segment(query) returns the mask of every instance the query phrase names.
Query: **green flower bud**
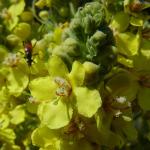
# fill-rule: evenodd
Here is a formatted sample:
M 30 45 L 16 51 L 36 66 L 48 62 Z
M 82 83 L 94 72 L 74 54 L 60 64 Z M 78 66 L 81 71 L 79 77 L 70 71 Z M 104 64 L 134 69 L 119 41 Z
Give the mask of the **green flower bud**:
M 44 0 L 38 0 L 35 4 L 37 7 L 42 9 L 45 5 L 46 7 L 46 1 Z
M 69 13 L 69 8 L 67 7 L 61 7 L 59 11 L 59 14 L 63 17 L 67 17 Z
M 16 46 L 19 42 L 20 41 L 19 37 L 14 34 L 11 34 L 7 36 L 6 39 L 9 45 L 10 44 L 12 46 Z
M 86 62 L 83 63 L 84 69 L 85 67 L 86 74 L 93 74 L 97 72 L 99 68 L 99 65 L 97 65 L 91 62 L 86 61 Z
M 75 30 L 79 28 L 80 26 L 81 28 L 81 20 L 78 18 L 74 18 L 76 19 L 73 19 L 70 25 L 71 29 Z
M 33 19 L 33 15 L 32 12 L 28 11 L 24 11 L 21 15 L 21 17 L 22 21 L 23 21 L 27 22 L 32 20 Z
M 49 15 L 48 11 L 44 10 L 45 11 L 41 11 L 39 14 L 40 18 L 42 18 L 42 20 L 48 20 Z
M 90 39 L 93 44 L 96 43 L 102 43 L 106 38 L 106 34 L 104 34 L 104 33 L 100 31 L 96 31 L 92 37 Z
M 94 29 L 95 22 L 91 15 L 89 15 L 87 14 L 85 18 L 83 20 L 83 25 L 85 33 L 88 34 L 92 33 L 93 30 L 91 29 Z
M 89 39 L 87 41 L 86 45 L 88 49 L 88 53 L 90 53 L 86 56 L 90 59 L 91 59 L 97 55 L 97 53 L 96 49 L 99 47 L 103 46 L 105 44 L 106 38 L 106 34 L 104 34 L 104 33 L 100 31 L 96 31 L 94 35 Z
M 74 54 L 72 53 L 77 54 L 78 49 L 79 51 L 79 46 L 77 41 L 76 40 L 72 38 L 69 38 L 65 40 L 64 44 L 66 47 L 66 51 L 69 51 L 67 52 Z
M 18 24 L 18 26 L 14 29 L 14 33 L 24 41 L 25 40 L 30 36 L 31 32 L 31 28 L 29 24 L 27 23 L 22 23 Z
M 99 77 L 98 73 L 99 69 L 99 65 L 97 65 L 91 62 L 87 61 L 83 63 L 83 66 L 85 70 L 85 81 L 84 79 L 85 83 L 85 84 L 90 85 L 90 84 L 94 84 L 98 81 Z
M 48 45 L 47 41 L 45 39 L 41 39 L 41 40 L 36 42 L 35 48 L 35 52 L 44 51 L 45 51 L 45 50 Z

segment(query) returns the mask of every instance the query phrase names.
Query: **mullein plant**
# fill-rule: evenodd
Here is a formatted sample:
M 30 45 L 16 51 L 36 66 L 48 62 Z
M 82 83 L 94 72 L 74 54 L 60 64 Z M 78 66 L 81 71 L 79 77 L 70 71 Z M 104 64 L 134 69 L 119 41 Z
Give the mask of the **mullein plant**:
M 80 149 L 85 150 L 116 149 L 121 149 L 142 148 L 142 142 L 150 140 L 150 125 L 149 116 L 150 104 L 148 100 L 150 93 L 150 70 L 149 66 L 150 62 L 149 55 L 150 49 L 149 34 L 149 17 L 148 13 L 150 5 L 147 1 L 129 0 L 119 0 L 115 2 L 107 0 L 96 1 L 88 3 L 89 1 L 39 0 L 28 1 L 20 0 L 11 0 L 5 1 L 0 2 L 0 30 L 2 33 L 0 36 L 0 124 L 0 149 L 7 150 L 18 150 L 27 149 L 54 150 L 73 150 Z M 149 147 L 145 144 L 145 148 Z
M 124 88 L 130 83 L 138 87 L 138 84 L 132 75 L 127 72 L 119 72 L 114 80 L 108 82 L 106 88 L 103 81 L 106 74 L 111 71 L 112 67 L 116 64 L 117 56 L 116 58 L 117 51 L 115 45 L 115 43 L 111 29 L 109 28 L 105 19 L 105 8 L 100 2 L 93 2 L 85 4 L 85 7 L 79 9 L 70 23 L 68 28 L 65 28 L 62 34 L 62 41 L 53 47 L 49 46 L 48 51 L 51 55 L 47 63 L 47 69 L 50 75 L 34 79 L 30 82 L 29 87 L 31 94 L 35 100 L 35 103 L 39 104 L 37 114 L 41 122 L 40 126 L 33 132 L 32 137 L 33 144 L 37 145 L 43 149 L 80 149 L 82 144 L 82 149 L 99 149 L 101 145 L 106 145 L 109 147 L 115 147 L 116 145 L 120 147 L 124 144 L 125 140 L 123 136 L 127 136 L 130 140 L 134 140 L 137 136 L 136 131 L 132 125 L 131 112 L 131 105 L 130 101 L 134 99 L 137 91 L 137 87 L 131 94 L 129 89 Z M 123 126 L 118 130 L 116 124 L 120 124 L 121 122 Z M 115 93 L 109 97 L 107 96 L 116 89 Z M 114 130 L 109 129 L 112 124 L 114 126 Z M 129 99 L 124 94 L 129 92 Z M 118 81 L 118 87 L 113 87 Z M 125 79 L 125 84 L 121 81 Z M 119 92 L 116 90 L 120 88 Z M 127 132 L 131 130 L 132 132 Z

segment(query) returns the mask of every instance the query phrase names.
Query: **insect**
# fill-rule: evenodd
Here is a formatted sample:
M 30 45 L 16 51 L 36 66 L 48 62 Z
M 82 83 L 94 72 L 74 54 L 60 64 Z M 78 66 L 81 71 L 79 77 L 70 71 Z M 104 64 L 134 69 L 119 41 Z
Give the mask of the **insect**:
M 31 42 L 32 41 L 26 41 L 28 42 L 23 42 L 23 44 L 25 52 L 25 58 L 29 67 L 31 66 L 33 61 L 32 57 L 33 53 L 32 55 L 33 49 L 34 48 L 36 44 L 35 42 L 34 47 Z

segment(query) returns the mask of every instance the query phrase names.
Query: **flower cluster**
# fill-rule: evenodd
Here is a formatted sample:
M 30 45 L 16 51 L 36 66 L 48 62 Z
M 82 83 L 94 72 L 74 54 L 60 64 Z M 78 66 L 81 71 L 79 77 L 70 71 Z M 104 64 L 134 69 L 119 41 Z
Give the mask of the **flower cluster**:
M 0 103 L 0 149 L 5 150 L 77 150 L 124 149 L 140 149 L 149 147 L 150 137 L 150 104 L 149 100 L 150 94 L 150 39 L 149 10 L 150 6 L 147 0 L 132 0 L 134 1 L 124 0 L 112 1 L 108 0 L 44 0 L 1 0 L 0 3 Z

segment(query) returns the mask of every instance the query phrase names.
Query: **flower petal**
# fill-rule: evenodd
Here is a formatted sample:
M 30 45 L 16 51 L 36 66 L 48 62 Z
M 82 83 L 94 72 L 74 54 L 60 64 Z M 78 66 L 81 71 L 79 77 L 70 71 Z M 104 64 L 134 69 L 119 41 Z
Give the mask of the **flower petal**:
M 64 62 L 57 56 L 53 56 L 49 59 L 48 64 L 48 70 L 51 76 L 56 76 L 65 77 L 68 72 L 68 69 Z
M 29 79 L 28 80 L 28 75 L 21 70 L 22 69 L 16 68 L 10 68 L 9 73 L 7 76 L 7 87 L 9 91 L 10 94 L 15 96 L 19 96 L 26 87 L 27 87 Z
M 72 86 L 79 86 L 83 85 L 84 80 L 85 76 L 85 70 L 83 66 L 80 62 L 76 61 L 75 61 L 72 66 L 72 69 L 70 73 L 69 74 L 69 78 L 72 84 Z
M 76 87 L 74 90 L 74 91 L 76 98 L 78 112 L 82 115 L 86 117 L 91 117 L 97 112 L 98 108 L 100 108 L 102 103 L 101 100 L 101 98 L 99 92 L 96 90 L 91 90 L 85 87 Z
M 46 76 L 48 77 L 40 77 L 35 79 L 30 82 L 29 87 L 30 91 L 32 96 L 36 98 L 35 99 L 39 100 L 37 101 L 49 100 L 53 98 L 54 98 L 55 94 L 55 93 L 57 86 L 53 80 L 53 78 Z
M 66 105 L 67 104 L 63 103 L 61 99 L 56 103 L 58 104 L 56 104 L 53 102 L 44 103 L 40 104 L 38 111 L 38 115 L 42 123 L 51 129 L 56 129 L 66 126 L 70 121 L 72 117 L 73 111 L 71 107 Z
M 38 146 L 41 147 L 46 147 L 48 145 L 54 146 L 58 144 L 56 143 L 59 143 L 59 136 L 58 131 L 49 129 L 49 128 L 45 126 L 42 126 L 37 128 L 32 132 L 32 136 L 31 136 L 33 144 Z

